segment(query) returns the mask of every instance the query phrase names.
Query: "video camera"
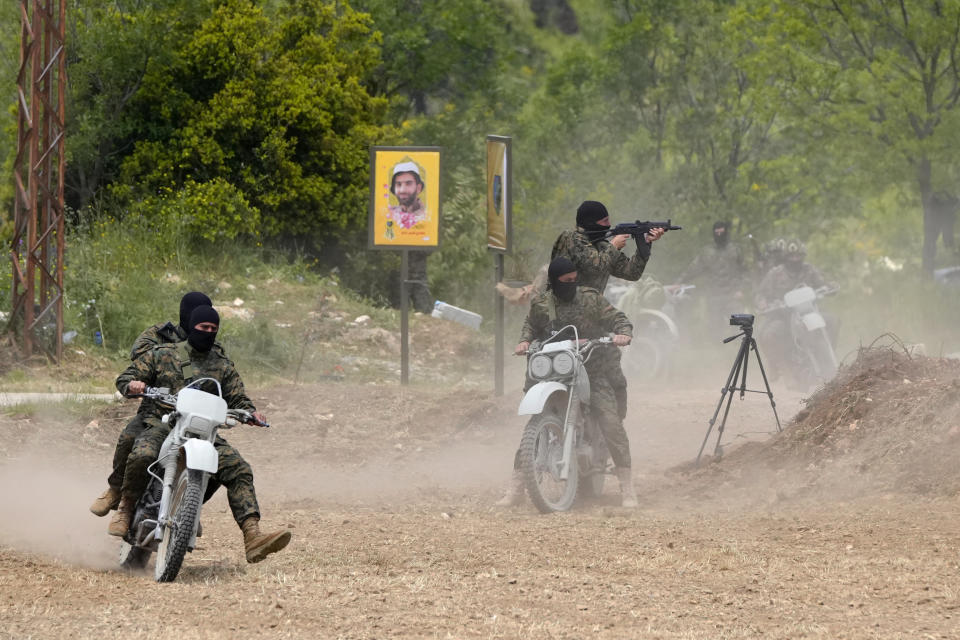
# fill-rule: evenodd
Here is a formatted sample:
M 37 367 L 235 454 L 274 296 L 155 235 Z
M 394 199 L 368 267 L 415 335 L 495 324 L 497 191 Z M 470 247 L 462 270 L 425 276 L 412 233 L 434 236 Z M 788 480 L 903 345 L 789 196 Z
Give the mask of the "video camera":
M 729 324 L 732 326 L 750 327 L 753 325 L 755 316 L 752 314 L 734 314 L 730 316 Z

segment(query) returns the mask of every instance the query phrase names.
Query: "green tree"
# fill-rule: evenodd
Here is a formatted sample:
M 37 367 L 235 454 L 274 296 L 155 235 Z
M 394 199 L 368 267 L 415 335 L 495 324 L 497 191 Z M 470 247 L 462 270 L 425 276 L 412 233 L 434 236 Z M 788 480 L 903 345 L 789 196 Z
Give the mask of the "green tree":
M 885 185 L 897 185 L 913 194 L 923 211 L 922 268 L 928 271 L 934 267 L 936 241 L 943 224 L 939 194 L 950 192 L 959 175 L 953 157 L 960 133 L 960 56 L 960 2 L 933 0 L 904 0 L 895 4 L 878 0 L 838 0 L 828 3 L 800 0 L 785 0 L 756 10 L 742 20 L 757 45 L 756 64 L 776 74 L 782 102 L 794 107 L 792 121 L 810 139 L 828 148 L 845 162 L 852 180 L 869 180 L 877 191 Z
M 177 43 L 199 24 L 200 17 L 210 11 L 212 0 L 85 0 L 70 4 L 67 13 L 68 65 L 67 74 L 68 83 L 66 104 L 68 137 L 66 146 L 67 168 L 65 187 L 67 204 L 75 211 L 81 210 L 102 194 L 102 188 L 117 179 L 121 162 L 132 152 L 134 144 L 148 134 L 148 123 L 136 106 L 147 75 L 173 64 Z
M 250 0 L 226 0 L 180 45 L 172 65 L 150 70 L 136 99 L 147 134 L 137 141 L 135 151 L 123 162 L 123 180 L 116 193 L 125 197 L 140 197 L 167 188 L 177 191 L 190 181 L 200 185 L 216 180 L 232 186 L 261 221 L 261 231 L 268 236 L 325 240 L 364 220 L 367 192 L 368 147 L 390 133 L 382 124 L 386 100 L 370 96 L 364 82 L 378 62 L 378 45 L 367 15 L 352 10 L 347 4 L 311 0 L 286 2 L 271 15 Z M 200 224 L 217 225 L 218 217 L 197 212 Z

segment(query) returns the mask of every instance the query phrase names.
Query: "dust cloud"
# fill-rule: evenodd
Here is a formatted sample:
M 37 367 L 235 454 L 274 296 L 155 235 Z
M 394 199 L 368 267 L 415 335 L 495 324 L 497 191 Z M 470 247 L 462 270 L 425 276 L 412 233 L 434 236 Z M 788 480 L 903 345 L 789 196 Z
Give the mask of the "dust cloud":
M 33 449 L 26 449 L 17 458 L 0 461 L 0 485 L 4 488 L 0 495 L 0 545 L 9 546 L 21 551 L 45 554 L 75 565 L 101 569 L 116 568 L 116 545 L 106 533 L 108 518 L 97 518 L 88 511 L 89 504 L 105 489 L 105 482 L 79 470 L 78 461 L 65 457 L 52 458 L 49 453 Z
M 267 499 L 292 500 L 313 500 L 358 506 L 380 506 L 427 497 L 458 496 L 496 491 L 505 487 L 511 472 L 514 452 L 520 438 L 520 427 L 513 438 L 503 434 L 494 441 L 449 443 L 439 447 L 409 452 L 399 450 L 389 454 L 378 453 L 375 457 L 354 465 L 337 465 L 328 459 L 300 460 L 276 473 L 265 474 L 254 467 L 258 492 Z

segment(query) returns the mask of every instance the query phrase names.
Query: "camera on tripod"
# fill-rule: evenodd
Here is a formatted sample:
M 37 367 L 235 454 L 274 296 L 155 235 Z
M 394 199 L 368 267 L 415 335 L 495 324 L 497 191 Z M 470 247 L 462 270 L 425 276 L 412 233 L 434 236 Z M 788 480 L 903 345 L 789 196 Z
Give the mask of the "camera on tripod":
M 749 327 L 753 325 L 755 316 L 751 314 L 734 314 L 730 316 L 729 325 L 734 326 Z

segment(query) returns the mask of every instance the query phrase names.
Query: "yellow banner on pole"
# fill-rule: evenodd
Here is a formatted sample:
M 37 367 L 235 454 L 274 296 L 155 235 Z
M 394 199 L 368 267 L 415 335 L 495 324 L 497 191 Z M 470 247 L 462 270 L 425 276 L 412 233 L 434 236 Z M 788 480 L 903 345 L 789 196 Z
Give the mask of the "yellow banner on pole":
M 487 243 L 490 250 L 509 254 L 511 245 L 511 207 L 512 203 L 511 164 L 511 138 L 507 137 L 488 135 L 486 140 L 487 156 Z
M 438 248 L 440 232 L 440 183 L 441 149 L 437 147 L 372 147 L 371 152 L 371 168 L 369 230 L 369 246 L 373 249 L 409 249 L 432 250 Z

